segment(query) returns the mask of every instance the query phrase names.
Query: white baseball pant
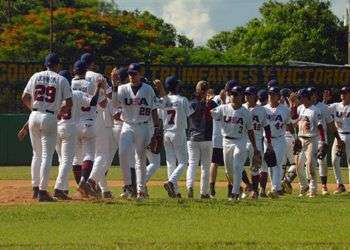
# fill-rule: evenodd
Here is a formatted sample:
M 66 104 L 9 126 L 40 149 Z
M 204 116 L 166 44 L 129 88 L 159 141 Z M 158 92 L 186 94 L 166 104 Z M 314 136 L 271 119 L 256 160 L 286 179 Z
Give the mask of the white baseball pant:
M 250 168 L 252 168 L 252 167 L 254 152 L 252 145 L 250 141 L 248 141 L 246 145 L 246 149 L 248 153 L 248 157 L 250 165 Z M 256 137 L 256 146 L 258 151 L 260 152 L 261 156 L 263 156 L 263 139 L 261 138 Z M 261 171 L 267 172 L 267 167 L 265 163 L 265 166 L 261 166 Z M 257 175 L 260 173 L 258 172 L 252 172 L 252 175 Z M 243 167 L 244 169 L 244 166 Z
M 226 175 L 233 187 L 232 190 L 232 194 L 240 194 L 240 187 L 242 176 L 242 172 L 244 168 L 244 164 L 248 153 L 246 148 L 247 142 L 247 138 L 241 138 L 233 139 L 223 138 L 223 152 L 225 169 Z
M 159 169 L 161 160 L 160 153 L 159 154 L 155 154 L 153 153 L 148 149 L 146 149 L 146 158 L 147 158 L 149 163 L 146 168 L 146 184 L 158 169 Z
M 136 164 L 135 162 L 137 185 L 137 192 L 145 192 L 146 176 L 146 147 L 148 146 L 151 137 L 148 123 L 133 124 L 129 124 L 124 122 L 120 136 L 119 147 L 119 155 L 120 163 L 123 174 L 124 184 L 127 185 L 131 185 L 131 171 L 130 173 L 131 156 L 136 150 Z
M 55 189 L 64 190 L 69 190 L 68 178 L 69 172 L 71 168 L 75 152 L 76 141 L 77 137 L 77 129 L 75 124 L 69 124 L 67 125 L 58 126 L 57 131 L 57 136 L 56 151 L 58 155 L 59 163 L 59 167 L 58 174 L 55 185 Z
M 95 139 L 96 131 L 95 126 L 93 121 L 89 122 L 90 121 L 86 122 L 80 123 L 77 126 L 78 135 L 76 149 L 75 155 L 73 161 L 73 165 L 81 165 L 83 161 L 94 161 L 95 153 Z
M 271 139 L 272 145 L 276 155 L 277 165 L 277 166 L 270 168 L 269 169 L 270 179 L 271 177 L 272 190 L 277 191 L 283 190 L 282 189 L 281 185 L 282 177 L 282 173 L 283 175 L 282 169 L 283 161 L 285 156 L 286 150 L 286 144 L 287 144 L 286 140 L 284 136 L 280 136 L 280 137 L 273 138 Z M 267 143 L 265 139 L 264 143 L 264 147 L 265 153 L 267 148 Z
M 310 191 L 315 193 L 317 190 L 317 176 L 316 172 L 317 160 L 317 156 L 318 142 L 316 137 L 311 138 L 300 138 L 302 145 L 302 149 L 299 155 L 299 161 L 297 161 L 297 172 L 299 179 L 301 189 L 305 189 L 309 186 Z M 310 184 L 308 181 L 309 178 Z
M 44 113 L 37 111 L 32 111 L 29 118 L 29 130 L 33 151 L 33 155 L 31 164 L 31 168 L 32 182 L 33 187 L 39 187 L 40 190 L 47 190 L 48 186 L 49 177 L 53 154 L 55 150 L 55 146 L 57 137 L 57 119 L 55 115 L 48 113 Z
M 341 174 L 341 170 L 340 166 L 341 160 L 341 156 L 338 156 L 337 153 L 337 140 L 334 140 L 334 141 L 332 149 L 332 163 L 336 181 L 337 184 L 344 184 Z M 346 160 L 348 165 L 349 171 L 349 184 L 350 182 L 350 134 L 341 134 L 342 133 L 339 134 L 341 138 L 345 143 L 345 148 Z
M 187 170 L 186 183 L 187 189 L 192 188 L 195 180 L 196 167 L 201 163 L 201 169 L 200 192 L 201 195 L 209 195 L 209 177 L 210 169 L 212 154 L 212 141 L 187 141 L 188 153 L 189 165 Z
M 166 156 L 167 170 L 168 180 L 174 184 L 176 193 L 178 193 L 178 185 L 177 183 L 183 172 L 187 166 L 188 162 L 188 155 L 186 141 L 186 134 L 180 135 L 170 132 L 165 132 L 164 137 L 164 145 Z

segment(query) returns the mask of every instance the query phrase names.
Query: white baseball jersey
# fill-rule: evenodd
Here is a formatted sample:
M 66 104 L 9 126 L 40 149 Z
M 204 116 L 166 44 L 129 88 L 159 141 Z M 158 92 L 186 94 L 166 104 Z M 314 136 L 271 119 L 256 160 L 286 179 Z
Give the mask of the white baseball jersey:
M 298 114 L 298 135 L 301 136 L 310 137 L 314 137 L 318 135 L 318 125 L 322 125 L 323 124 L 321 115 L 319 109 L 318 109 L 313 105 L 307 108 L 303 105 L 299 105 L 297 110 Z
M 221 132 L 224 137 L 239 138 L 246 136 L 248 130 L 253 130 L 252 117 L 249 111 L 243 106 L 237 109 L 233 109 L 232 104 L 224 104 L 226 105 L 221 105 L 217 107 L 212 110 L 212 115 L 214 119 L 220 119 L 222 122 L 222 127 Z
M 221 119 L 213 119 L 213 136 L 212 134 L 213 139 L 212 140 L 213 148 L 222 148 L 223 146 L 223 140 L 221 132 L 222 123 Z M 216 95 L 213 99 L 217 104 L 218 106 L 228 103 L 225 101 L 229 98 L 226 98 L 226 100 L 222 101 L 220 97 L 220 95 Z
M 117 101 L 119 106 L 121 106 L 122 110 L 122 118 L 124 122 L 131 124 L 148 122 L 151 121 L 151 112 L 155 107 L 155 101 L 156 97 L 153 88 L 149 85 L 143 82 L 141 86 L 138 90 L 136 94 L 134 94 L 130 83 L 118 86 L 118 93 L 114 97 Z
M 164 131 L 168 131 L 176 133 L 178 131 L 182 134 L 187 128 L 187 119 L 194 111 L 190 106 L 187 98 L 179 95 L 170 95 L 170 94 L 163 98 L 164 101 L 161 109 L 160 116 L 163 121 L 163 127 Z
M 71 86 L 72 90 L 79 90 L 90 95 L 93 95 L 95 90 L 94 84 L 84 79 L 73 78 Z M 84 107 L 81 107 L 80 118 L 81 121 L 91 120 L 95 120 L 96 118 L 96 106 L 92 107 L 88 106 Z
M 268 104 L 264 106 L 266 110 L 267 114 L 267 119 L 270 126 L 271 132 L 272 137 L 277 137 L 284 136 L 286 132 L 286 125 L 290 123 L 291 123 L 291 116 L 289 108 L 287 106 L 279 104 L 277 107 L 273 108 Z
M 246 103 L 242 105 L 250 111 L 252 118 L 253 128 L 256 139 L 262 138 L 263 137 L 264 127 L 266 127 L 268 125 L 266 109 L 263 107 L 259 105 L 257 105 L 253 107 L 248 107 L 248 104 Z
M 55 72 L 48 70 L 36 73 L 31 77 L 26 86 L 24 90 L 24 93 L 30 94 L 32 99 L 32 108 L 41 111 L 45 112 L 46 111 L 57 112 L 60 108 L 63 100 L 67 99 L 72 97 L 72 93 L 67 80 L 63 77 Z
M 339 133 L 350 133 L 350 105 L 343 106 L 345 105 L 341 102 L 337 103 L 334 103 L 330 105 L 330 108 L 331 112 L 333 115 L 335 123 L 335 125 L 337 128 Z
M 76 124 L 79 120 L 81 111 L 81 108 L 84 107 L 90 106 L 90 104 L 92 97 L 87 94 L 77 90 L 72 90 L 72 95 L 73 105 L 70 111 L 57 117 L 59 118 L 58 125 L 60 126 L 64 126 L 72 124 Z
M 331 113 L 331 111 L 328 105 L 322 102 L 317 102 L 314 106 L 319 109 L 319 110 L 321 114 L 322 122 L 324 122 L 324 124 L 322 124 L 324 129 L 325 136 L 326 142 L 328 137 L 327 134 L 327 124 L 332 123 L 334 121 L 333 117 Z

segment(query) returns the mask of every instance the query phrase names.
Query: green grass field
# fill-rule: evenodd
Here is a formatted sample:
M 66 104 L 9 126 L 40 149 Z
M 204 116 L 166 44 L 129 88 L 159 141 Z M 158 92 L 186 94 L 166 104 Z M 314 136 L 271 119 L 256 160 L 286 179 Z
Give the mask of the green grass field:
M 0 204 L 0 248 L 23 249 L 67 249 L 152 249 L 255 249 L 264 248 L 275 249 L 279 248 L 292 249 L 350 249 L 350 195 L 346 194 L 337 196 L 333 195 L 327 197 L 305 198 L 299 198 L 295 195 L 285 196 L 276 200 L 260 199 L 258 201 L 244 200 L 237 204 L 231 204 L 225 198 L 226 191 L 223 187 L 218 189 L 218 200 L 204 200 L 194 199 L 168 200 L 162 187 L 150 187 L 151 198 L 145 202 L 127 201 L 116 199 L 111 202 L 94 201 L 84 202 L 60 202 L 52 204 Z M 29 169 L 24 167 L 10 168 L 0 168 L 0 180 L 29 179 Z M 153 180 L 164 180 L 165 172 L 163 168 L 157 172 Z M 114 168 L 111 172 L 110 179 L 120 179 L 120 172 Z M 220 171 L 219 180 L 224 180 L 222 171 Z M 112 190 L 115 194 L 119 194 L 119 188 Z M 56 168 L 53 168 L 52 176 L 55 176 Z

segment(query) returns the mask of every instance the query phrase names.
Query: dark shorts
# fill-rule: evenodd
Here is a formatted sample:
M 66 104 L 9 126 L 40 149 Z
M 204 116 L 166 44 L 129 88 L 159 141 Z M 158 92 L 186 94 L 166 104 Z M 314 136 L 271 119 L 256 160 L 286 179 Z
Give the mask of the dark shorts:
M 223 149 L 221 148 L 213 148 L 212 159 L 212 163 L 216 163 L 215 164 L 223 166 L 224 165 L 223 154 Z

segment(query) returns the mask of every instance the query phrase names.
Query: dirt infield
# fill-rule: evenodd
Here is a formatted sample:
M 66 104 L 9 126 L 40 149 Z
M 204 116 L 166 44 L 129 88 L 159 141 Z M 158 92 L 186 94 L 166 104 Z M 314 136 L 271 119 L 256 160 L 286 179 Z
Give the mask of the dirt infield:
M 15 204 L 20 203 L 18 204 L 32 203 L 36 201 L 32 199 L 32 194 L 31 181 L 27 180 L 0 180 L 0 204 Z M 123 185 L 122 181 L 109 181 L 109 186 L 113 188 L 120 187 Z M 154 186 L 162 186 L 164 182 L 160 181 L 150 181 L 147 185 L 151 187 Z M 73 198 L 72 202 L 84 200 L 79 196 L 79 193 L 73 192 L 72 197 Z M 336 189 L 336 184 L 328 184 L 329 191 L 331 192 Z M 217 187 L 226 187 L 226 182 L 217 182 Z M 70 181 L 70 186 L 75 188 L 76 184 L 75 181 Z M 51 188 L 54 184 L 54 181 L 50 181 L 49 185 Z M 180 186 L 184 186 L 186 182 L 179 182 Z M 294 183 L 294 187 L 298 189 L 298 184 Z

